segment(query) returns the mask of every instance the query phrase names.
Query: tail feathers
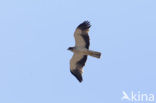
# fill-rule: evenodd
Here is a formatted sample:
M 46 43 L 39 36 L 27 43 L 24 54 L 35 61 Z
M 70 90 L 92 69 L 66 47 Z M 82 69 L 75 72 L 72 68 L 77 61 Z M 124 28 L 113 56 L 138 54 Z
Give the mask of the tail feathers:
M 101 57 L 101 53 L 99 52 L 89 50 L 88 53 L 88 55 L 98 58 L 100 58 Z

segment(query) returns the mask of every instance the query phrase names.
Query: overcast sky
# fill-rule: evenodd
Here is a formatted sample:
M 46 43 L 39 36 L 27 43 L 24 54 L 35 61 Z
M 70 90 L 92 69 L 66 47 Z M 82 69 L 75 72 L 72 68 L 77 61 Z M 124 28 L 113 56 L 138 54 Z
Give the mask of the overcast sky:
M 122 91 L 124 91 L 129 94 L 133 91 L 136 93 L 139 91 L 142 93 L 152 93 L 156 95 L 156 87 L 155 83 L 156 79 L 156 6 L 156 0 L 1 0 L 0 3 L 0 103 L 123 103 L 127 101 L 121 101 Z M 73 52 L 67 51 L 68 46 L 74 46 L 75 42 L 73 36 L 75 28 L 84 20 L 88 20 L 91 22 L 92 26 L 89 33 L 91 41 L 90 49 L 102 52 L 101 59 L 89 57 L 84 68 L 83 78 L 83 82 L 79 83 L 74 76 L 70 73 L 69 66 L 69 62 Z

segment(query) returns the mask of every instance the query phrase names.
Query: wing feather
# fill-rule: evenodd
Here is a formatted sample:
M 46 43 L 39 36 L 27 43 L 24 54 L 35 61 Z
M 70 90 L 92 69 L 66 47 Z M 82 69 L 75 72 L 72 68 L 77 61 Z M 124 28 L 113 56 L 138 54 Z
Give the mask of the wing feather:
M 88 21 L 84 21 L 84 22 L 80 24 L 77 28 L 74 33 L 75 41 L 75 46 L 79 47 L 83 47 L 89 49 L 90 41 L 89 43 L 90 38 L 89 40 L 89 34 L 88 36 L 89 29 L 91 26 L 89 22 Z
M 87 59 L 87 55 L 83 55 L 82 53 L 74 53 L 74 54 L 71 59 L 70 62 L 70 70 L 73 75 L 81 82 L 83 80 L 82 76 L 83 70 L 83 65 L 84 67 Z

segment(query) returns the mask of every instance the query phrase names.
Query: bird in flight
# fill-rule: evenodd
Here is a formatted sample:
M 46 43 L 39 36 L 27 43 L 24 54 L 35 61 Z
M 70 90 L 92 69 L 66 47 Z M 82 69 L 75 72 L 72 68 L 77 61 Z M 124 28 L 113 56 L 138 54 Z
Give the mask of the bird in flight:
M 100 52 L 89 50 L 90 41 L 88 33 L 89 31 L 89 29 L 91 26 L 89 21 L 85 21 L 79 25 L 78 26 L 75 31 L 74 34 L 75 42 L 75 46 L 73 47 L 69 47 L 68 50 L 72 51 L 74 53 L 70 61 L 70 72 L 77 78 L 79 82 L 82 82 L 83 78 L 82 79 L 83 68 L 85 65 L 87 58 L 88 55 L 93 57 L 100 58 L 101 54 Z

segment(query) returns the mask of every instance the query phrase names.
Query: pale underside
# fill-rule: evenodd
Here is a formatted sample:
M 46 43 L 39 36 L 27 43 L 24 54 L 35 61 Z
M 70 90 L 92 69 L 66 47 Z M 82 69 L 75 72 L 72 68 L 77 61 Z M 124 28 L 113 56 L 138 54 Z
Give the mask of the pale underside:
M 83 37 L 81 36 L 84 35 L 88 35 L 88 30 L 84 31 L 81 30 L 77 28 L 75 31 L 74 35 L 75 39 L 75 47 L 78 47 L 85 48 L 86 44 L 86 43 Z
M 76 63 L 79 61 L 83 58 L 84 54 L 84 53 L 79 52 L 75 52 L 72 57 L 70 61 L 70 68 L 73 69 L 79 69 L 82 74 L 82 67 Z
M 85 42 L 83 37 L 81 36 L 84 35 L 88 35 L 88 30 L 84 31 L 83 31 L 78 28 L 75 30 L 74 36 L 75 38 L 75 44 L 76 50 L 74 50 L 74 53 L 70 61 L 70 68 L 73 69 L 81 69 L 82 72 L 82 67 L 78 66 L 77 62 L 81 60 L 84 56 L 86 53 L 88 49 L 85 48 L 86 44 L 86 42 Z

